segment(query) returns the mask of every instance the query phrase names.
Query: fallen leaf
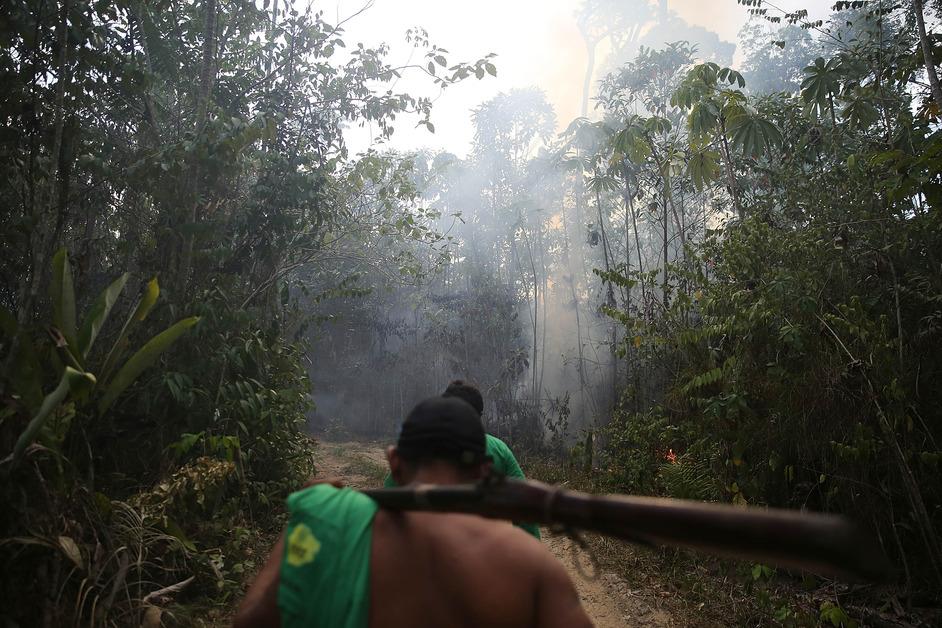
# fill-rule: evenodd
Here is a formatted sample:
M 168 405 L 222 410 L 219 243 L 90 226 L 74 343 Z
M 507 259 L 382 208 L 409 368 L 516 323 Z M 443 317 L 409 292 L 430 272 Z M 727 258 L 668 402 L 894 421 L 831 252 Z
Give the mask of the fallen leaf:
M 84 570 L 84 564 L 80 549 L 71 537 L 63 536 L 58 536 L 58 542 L 60 547 L 66 555 L 80 570 Z

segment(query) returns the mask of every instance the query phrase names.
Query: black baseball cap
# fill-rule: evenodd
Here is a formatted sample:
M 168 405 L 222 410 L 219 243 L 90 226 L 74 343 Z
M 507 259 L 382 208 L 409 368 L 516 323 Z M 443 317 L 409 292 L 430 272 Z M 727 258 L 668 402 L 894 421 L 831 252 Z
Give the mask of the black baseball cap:
M 479 413 L 469 404 L 458 397 L 432 397 L 421 402 L 413 408 L 402 425 L 397 444 L 397 450 L 404 459 L 414 461 L 436 459 L 452 461 L 463 466 L 478 464 L 486 459 L 486 437 Z

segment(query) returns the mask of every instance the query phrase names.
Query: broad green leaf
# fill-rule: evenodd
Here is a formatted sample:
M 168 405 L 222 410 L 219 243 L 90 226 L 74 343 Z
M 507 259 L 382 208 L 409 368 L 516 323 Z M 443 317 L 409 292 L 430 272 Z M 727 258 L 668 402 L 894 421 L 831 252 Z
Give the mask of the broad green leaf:
M 116 340 L 110 349 L 101 370 L 100 376 L 103 384 L 107 381 L 123 351 L 127 344 L 127 339 L 133 326 L 145 319 L 158 299 L 160 290 L 157 279 L 153 278 L 148 283 L 134 310 L 125 322 Z
M 139 322 L 145 319 L 158 299 L 160 291 L 158 281 L 156 277 L 149 281 L 133 315 L 134 319 Z
M 125 273 L 111 284 L 99 295 L 85 320 L 79 333 L 78 342 L 78 349 L 80 356 L 84 359 L 92 347 L 97 336 L 108 317 L 113 306 L 126 284 L 129 274 Z
M 818 57 L 813 64 L 804 68 L 803 72 L 807 75 L 801 85 L 801 96 L 804 102 L 812 106 L 818 114 L 830 107 L 833 99 L 840 89 L 839 83 L 842 72 L 840 60 L 835 58 L 825 62 L 823 58 Z
M 713 133 L 717 126 L 719 118 L 719 112 L 716 104 L 709 100 L 705 100 L 696 103 L 691 109 L 687 121 L 690 132 L 694 139 L 701 140 Z
M 644 130 L 633 122 L 617 133 L 612 140 L 612 146 L 615 152 L 626 156 L 633 164 L 640 164 L 650 156 L 651 152 L 651 148 L 644 134 Z
M 74 290 L 71 270 L 66 249 L 61 247 L 53 257 L 53 274 L 51 286 L 51 296 L 53 307 L 53 323 L 60 331 L 70 345 L 75 347 L 76 331 L 76 314 Z
M 766 150 L 781 144 L 782 140 L 782 134 L 775 125 L 752 112 L 747 111 L 739 115 L 735 116 L 728 121 L 727 129 L 730 134 L 734 147 L 739 148 L 744 156 L 755 157 L 761 156 Z
M 199 321 L 199 317 L 191 317 L 179 321 L 151 339 L 126 362 L 108 385 L 105 394 L 99 404 L 99 413 L 104 413 L 121 393 L 136 380 L 139 375 L 147 368 L 186 331 Z
M 718 177 L 721 171 L 719 163 L 719 155 L 716 151 L 708 150 L 700 150 L 692 153 L 687 164 L 687 171 L 694 183 L 698 191 L 702 191 L 707 185 Z
M 879 119 L 879 113 L 872 101 L 862 96 L 858 96 L 849 100 L 841 113 L 841 117 L 846 120 L 855 128 L 865 129 L 871 125 Z
M 67 397 L 69 393 L 78 394 L 86 392 L 96 384 L 96 378 L 90 373 L 78 371 L 70 367 L 66 366 L 57 388 L 45 397 L 39 410 L 16 441 L 13 452 L 13 460 L 14 464 L 18 463 L 27 446 L 34 440 L 42 427 L 49 417 Z

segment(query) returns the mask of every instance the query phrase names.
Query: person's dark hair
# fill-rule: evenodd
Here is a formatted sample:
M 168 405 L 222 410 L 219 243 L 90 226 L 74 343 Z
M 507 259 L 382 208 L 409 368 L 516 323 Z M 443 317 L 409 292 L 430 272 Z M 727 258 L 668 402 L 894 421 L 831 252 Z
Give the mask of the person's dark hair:
M 396 448 L 402 459 L 410 464 L 420 464 L 425 461 L 438 460 L 452 463 L 461 468 L 472 468 L 486 461 L 486 435 L 478 412 L 462 399 L 455 397 L 433 397 L 420 402 L 408 415 L 402 425 Z
M 451 382 L 441 397 L 455 397 L 461 399 L 470 405 L 477 411 L 479 415 L 483 415 L 484 405 L 482 393 L 476 386 L 459 379 Z

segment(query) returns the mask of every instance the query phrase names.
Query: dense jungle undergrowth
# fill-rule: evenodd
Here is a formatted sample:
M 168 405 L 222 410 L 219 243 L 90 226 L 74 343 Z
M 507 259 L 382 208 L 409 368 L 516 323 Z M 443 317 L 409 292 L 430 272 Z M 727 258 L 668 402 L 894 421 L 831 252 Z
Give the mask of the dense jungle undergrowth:
M 90 1 L 15 0 L 0 7 L 0 500 L 0 621 L 6 626 L 166 626 L 224 624 L 282 522 L 284 497 L 318 472 L 326 436 L 351 433 L 389 441 L 409 406 L 461 376 L 484 390 L 487 427 L 517 450 L 529 475 L 575 488 L 845 513 L 871 531 L 895 566 L 892 583 L 853 586 L 753 564 L 706 560 L 684 552 L 630 549 L 594 537 L 588 542 L 604 567 L 637 588 L 656 586 L 679 600 L 689 625 L 929 626 L 942 622 L 942 158 L 939 1 L 836 2 L 832 19 L 816 22 L 757 0 L 740 0 L 755 16 L 741 34 L 742 62 L 713 34 L 687 28 L 699 41 L 666 43 L 662 33 L 680 20 L 660 2 L 581 2 L 576 17 L 589 54 L 581 117 L 560 128 L 546 96 L 536 88 L 501 93 L 473 111 L 474 141 L 468 154 L 348 150 L 345 130 L 363 123 L 387 140 L 402 119 L 433 131 L 432 99 L 453 84 L 497 75 L 494 55 L 458 62 L 419 28 L 409 31 L 410 60 L 398 65 L 387 46 L 358 46 L 314 7 L 236 0 Z M 396 91 L 400 77 L 422 75 L 432 97 Z M 613 51 L 607 66 L 594 63 L 596 45 Z

